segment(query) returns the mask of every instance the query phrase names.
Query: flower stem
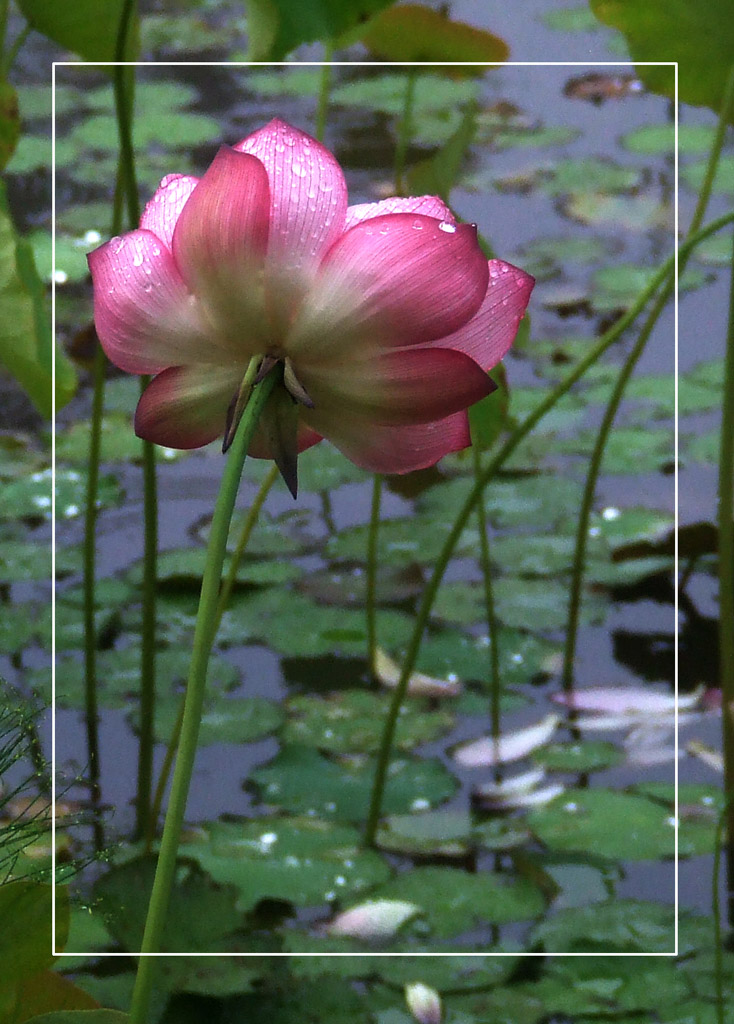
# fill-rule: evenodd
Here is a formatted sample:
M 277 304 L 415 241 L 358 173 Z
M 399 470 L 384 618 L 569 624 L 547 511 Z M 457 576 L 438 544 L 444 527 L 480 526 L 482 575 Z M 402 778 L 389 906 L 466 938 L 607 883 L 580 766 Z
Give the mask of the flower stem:
M 474 507 L 481 498 L 483 490 L 524 438 L 584 374 L 624 332 L 636 319 L 658 289 L 675 271 L 675 257 L 671 256 L 642 291 L 633 305 L 619 321 L 603 335 L 591 350 L 516 429 L 482 472 L 460 510 L 435 562 L 433 573 L 425 588 L 411 637 L 403 660 L 400 678 L 394 692 L 382 735 L 364 840 L 373 846 L 378 825 L 391 747 L 398 716 L 407 691 L 409 678 L 414 669 L 423 634 L 440 584 L 456 545 Z M 689 239 L 681 246 L 679 255 L 685 255 L 703 240 L 734 221 L 734 211 L 715 219 Z
M 724 996 L 723 941 L 721 922 L 721 914 L 719 890 L 721 854 L 728 817 L 734 804 L 734 792 L 729 791 L 727 797 L 725 789 L 725 802 L 717 823 L 714 840 L 714 856 L 712 876 L 712 914 L 714 929 L 714 969 L 717 1024 L 725 1024 L 725 1015 L 726 1004 Z
M 366 574 L 366 592 L 365 603 L 367 638 L 367 658 L 369 675 L 374 685 L 376 682 L 376 660 L 377 642 L 376 619 L 376 586 L 378 563 L 378 543 L 382 489 L 383 480 L 381 474 L 373 474 L 372 494 L 367 549 Z
M 148 912 L 130 1013 L 130 1024 L 147 1024 L 148 1010 L 154 975 L 154 954 L 159 953 L 174 878 L 177 854 L 195 757 L 204 698 L 208 662 L 214 638 L 213 624 L 215 620 L 228 532 L 245 459 L 258 419 L 277 379 L 275 374 L 269 374 L 253 391 L 232 444 L 225 468 L 213 516 L 194 636 L 192 656 L 187 684 L 183 723 L 155 877 Z M 257 356 L 250 362 L 245 378 L 248 385 L 254 381 L 260 360 Z
M 483 499 L 476 503 L 476 510 L 480 544 L 480 564 L 483 578 L 485 605 L 489 650 L 490 674 L 490 723 L 492 739 L 498 745 L 501 732 L 501 687 L 499 657 L 499 640 L 493 593 L 489 543 L 489 528 Z M 482 470 L 481 453 L 478 444 L 474 443 L 472 449 L 474 475 L 475 481 L 480 481 Z M 500 759 L 496 758 L 495 775 L 496 781 L 501 781 L 502 771 Z
M 732 257 L 729 313 L 723 394 L 718 483 L 718 531 L 719 543 L 718 568 L 719 590 L 719 654 L 722 695 L 722 716 L 724 763 L 724 793 L 734 794 L 734 251 Z M 728 920 L 734 927 L 734 800 L 729 800 L 727 816 L 727 838 Z
M 93 367 L 93 386 L 83 546 L 83 606 L 85 715 L 90 797 L 93 810 L 93 833 L 95 850 L 99 853 L 104 845 L 104 837 L 100 808 L 100 772 L 96 662 L 97 638 L 95 624 L 96 558 L 95 538 L 103 408 L 106 358 L 100 345 L 96 346 Z

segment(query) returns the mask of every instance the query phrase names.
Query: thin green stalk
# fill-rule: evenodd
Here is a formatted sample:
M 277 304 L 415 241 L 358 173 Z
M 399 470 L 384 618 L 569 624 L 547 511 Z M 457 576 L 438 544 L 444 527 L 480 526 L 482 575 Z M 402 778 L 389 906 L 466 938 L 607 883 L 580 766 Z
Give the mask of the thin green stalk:
M 24 26 L 8 49 L 7 53 L 3 55 L 2 62 L 2 77 L 7 78 L 18 55 L 27 38 L 32 30 L 30 25 Z
M 402 115 L 399 126 L 395 157 L 395 183 L 397 195 L 404 195 L 405 187 L 405 166 L 408 148 L 413 132 L 413 113 L 417 72 L 412 69 L 407 73 Z
M 96 656 L 97 640 L 95 624 L 96 557 L 95 534 L 101 441 L 101 429 L 104 401 L 104 389 L 106 358 L 99 344 L 95 351 L 93 366 L 93 386 L 83 549 L 83 606 L 85 717 L 90 794 L 93 811 L 93 828 L 95 851 L 100 852 L 104 844 L 104 835 L 100 812 L 100 767 L 98 726 L 99 722 L 96 671 Z
M 316 115 L 315 138 L 320 142 L 324 142 L 324 137 L 329 103 L 333 72 L 332 58 L 335 46 L 328 41 L 325 45 L 325 63 L 322 65 L 319 86 L 318 102 Z
M 628 380 L 663 307 L 673 292 L 673 281 L 666 287 L 642 331 L 637 343 L 624 364 L 609 400 L 589 464 L 577 528 L 569 596 L 569 610 L 565 636 L 562 681 L 564 692 L 572 693 L 574 685 L 574 669 L 579 622 L 582 586 L 590 517 L 602 460 L 608 437 Z M 729 80 L 717 131 L 687 237 L 693 236 L 699 228 L 707 207 L 725 135 L 728 114 L 734 88 L 734 74 Z M 680 257 L 678 272 L 682 274 L 690 254 Z
M 480 541 L 480 564 L 483 578 L 485 606 L 489 647 L 490 683 L 490 728 L 494 743 L 498 744 L 501 733 L 501 687 L 499 657 L 499 632 L 495 613 L 489 543 L 489 526 L 483 499 L 476 504 L 477 521 Z M 472 444 L 473 465 L 475 482 L 480 481 L 482 470 L 481 453 L 477 444 Z M 497 781 L 501 781 L 502 769 L 498 758 L 495 765 L 495 776 Z
M 380 520 L 381 502 L 383 480 L 381 474 L 373 474 L 373 480 L 369 528 L 367 546 L 365 610 L 366 616 L 368 668 L 372 682 L 376 683 L 377 643 L 376 618 L 376 587 L 378 564 L 378 541 Z
M 712 913 L 714 929 L 714 971 L 716 994 L 716 1002 L 717 1024 L 725 1024 L 725 1017 L 726 1003 L 724 998 L 723 941 L 721 922 L 721 913 L 719 892 L 721 855 L 727 818 L 734 803 L 734 793 L 729 793 L 718 820 L 714 839 L 714 858 L 712 876 Z
M 718 483 L 718 531 L 719 543 L 718 566 L 719 592 L 719 653 L 722 694 L 722 717 L 724 764 L 724 793 L 734 794 L 734 251 L 732 255 L 729 313 L 724 377 Z M 728 913 L 730 924 L 734 925 L 734 813 L 734 800 L 728 804 L 727 827 L 727 871 L 729 898 Z
M 0 52 L 2 52 L 2 58 L 3 66 L 5 63 L 5 56 L 4 52 L 8 18 L 9 0 L 0 0 Z
M 140 698 L 139 705 L 140 722 L 136 800 L 136 836 L 147 835 L 151 814 L 151 794 L 152 788 L 155 708 L 156 624 L 158 527 L 156 461 L 155 446 L 150 442 L 142 440 L 143 477 L 144 537 L 142 596 L 141 663 Z M 147 378 L 141 378 L 141 395 L 147 385 Z
M 596 488 L 607 441 L 629 379 L 662 312 L 673 293 L 675 281 L 670 281 L 660 292 L 635 344 L 624 363 L 616 381 L 599 428 L 589 463 L 577 526 L 569 598 L 569 610 L 565 636 L 562 681 L 564 692 L 572 694 L 574 686 L 573 671 L 575 660 L 583 578 L 590 520 Z
M 212 521 L 195 630 L 187 688 L 183 723 L 156 872 L 147 917 L 130 1013 L 130 1024 L 147 1024 L 155 967 L 155 954 L 159 952 L 175 873 L 177 854 L 195 758 L 205 691 L 208 662 L 214 638 L 213 625 L 217 610 L 221 577 L 229 527 L 247 451 L 262 410 L 277 380 L 276 373 L 270 373 L 253 391 L 238 428 L 226 463 Z M 257 356 L 249 364 L 244 383 L 249 386 L 254 381 L 260 360 Z
M 365 836 L 368 845 L 374 844 L 396 723 L 406 693 L 410 675 L 413 671 L 423 635 L 437 591 L 456 545 L 475 505 L 480 499 L 485 487 L 524 438 L 569 389 L 593 365 L 636 319 L 658 289 L 675 271 L 675 256 L 670 256 L 624 316 L 602 336 L 586 357 L 569 373 L 516 429 L 497 454 L 483 470 L 458 514 L 435 564 L 433 573 L 424 591 L 414 628 L 402 665 L 401 675 L 395 690 L 382 735 L 376 768 Z M 734 221 L 734 213 L 729 213 L 714 220 L 686 241 L 681 247 L 679 255 L 687 253 L 703 240 Z

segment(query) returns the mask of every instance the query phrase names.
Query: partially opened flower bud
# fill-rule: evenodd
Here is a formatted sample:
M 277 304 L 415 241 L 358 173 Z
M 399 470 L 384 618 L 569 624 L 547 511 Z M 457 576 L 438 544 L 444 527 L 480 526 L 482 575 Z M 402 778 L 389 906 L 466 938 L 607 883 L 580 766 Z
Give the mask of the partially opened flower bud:
M 439 994 L 433 989 L 422 983 L 414 983 L 405 986 L 405 996 L 407 1005 L 414 1019 L 420 1024 L 441 1024 L 442 1010 Z

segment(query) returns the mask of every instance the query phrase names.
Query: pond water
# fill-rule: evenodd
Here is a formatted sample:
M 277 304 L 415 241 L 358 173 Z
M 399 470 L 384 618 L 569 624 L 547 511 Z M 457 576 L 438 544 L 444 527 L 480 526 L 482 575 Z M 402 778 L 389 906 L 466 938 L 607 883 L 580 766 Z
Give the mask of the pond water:
M 672 251 L 675 194 L 671 145 L 653 146 L 644 130 L 671 124 L 667 101 L 632 88 L 597 105 L 569 94 L 568 84 L 593 68 L 509 66 L 491 70 L 476 84 L 427 75 L 419 85 L 410 165 L 415 167 L 451 136 L 472 99 L 479 109 L 474 143 L 450 199 L 458 218 L 475 222 L 498 255 L 537 274 L 530 310 L 532 336 L 506 359 L 511 413 L 521 418 L 635 295 L 648 267 L 657 267 Z M 363 579 L 364 553 L 357 530 L 369 517 L 370 483 L 320 447 L 303 457 L 306 480 L 296 506 L 279 483 L 264 504 L 270 530 L 254 538 L 254 569 L 266 585 L 237 592 L 237 617 L 226 623 L 213 710 L 228 731 L 227 701 L 263 697 L 275 717 L 244 742 L 207 742 L 200 750 L 186 816 L 191 823 L 267 813 L 269 806 L 295 813 L 310 809 L 304 793 L 279 800 L 272 779 L 287 789 L 280 751 L 298 746 L 310 771 L 317 751 L 339 754 L 322 722 L 335 710 L 329 693 L 369 694 L 358 603 L 349 593 Z M 673 412 L 676 351 L 672 308 L 658 322 L 639 365 L 595 500 L 594 534 L 606 545 L 591 569 L 575 669 L 578 687 L 629 686 L 669 693 L 673 687 L 675 618 L 670 570 L 652 575 L 608 558 L 611 549 L 655 539 L 672 526 L 675 503 Z M 516 489 L 517 515 L 495 510 L 488 490 L 503 650 L 505 731 L 535 723 L 555 708 L 563 618 L 554 604 L 568 583 L 568 561 L 545 543 L 555 535 L 571 537 L 577 508 L 562 487 L 582 481 L 592 429 L 599 423 L 612 370 L 629 350 L 634 337 L 625 339 L 591 383 L 578 387 L 520 451 L 497 486 Z M 143 199 L 163 172 L 204 170 L 220 140 L 234 142 L 276 115 L 312 132 L 318 70 L 180 67 L 141 68 L 139 172 Z M 418 763 L 436 767 L 425 793 L 413 786 L 401 813 L 437 806 L 463 813 L 482 774 L 456 766 L 453 747 L 488 732 L 485 635 L 474 532 L 453 561 L 420 665 L 437 675 L 454 674 L 465 682 L 464 696 L 444 710 L 446 725 L 405 744 Z M 90 291 L 73 244 L 93 231 L 105 238 L 112 152 L 110 92 L 99 75 L 84 68 L 60 68 L 57 251 L 66 280 L 58 286 L 57 333 L 66 343 L 89 318 Z M 142 548 L 141 476 L 124 433 L 138 384 L 115 377 L 109 388 L 110 437 L 104 471 L 110 490 L 97 524 L 99 576 L 112 582 L 101 616 L 106 671 L 134 641 L 138 620 L 134 586 Z M 393 480 L 385 493 L 382 519 L 426 539 L 406 558 L 404 533 L 383 529 L 385 585 L 379 642 L 399 660 L 417 595 L 434 559 L 430 549 L 458 506 L 470 463 L 453 457 L 407 491 Z M 183 552 L 161 586 L 163 649 L 185 652 L 190 644 L 196 569 L 185 553 L 199 550 L 222 471 L 222 456 L 214 445 L 200 453 L 159 460 L 160 550 Z M 388 189 L 403 85 L 399 68 L 337 70 L 326 139 L 344 167 L 352 202 L 372 201 Z M 57 757 L 63 785 L 84 800 L 85 731 L 79 709 L 78 550 L 84 532 L 80 516 L 70 512 L 57 523 L 58 556 L 72 552 L 71 572 L 59 583 Z M 552 856 L 538 861 L 561 888 L 556 910 L 598 898 L 599 887 L 619 897 L 674 903 L 675 869 L 671 857 L 612 858 L 586 875 L 579 868 L 580 852 L 549 841 Z M 109 680 L 100 726 L 101 780 L 108 842 L 119 842 L 132 828 L 137 749 L 129 692 L 120 680 Z M 591 773 L 591 789 L 648 793 L 675 780 L 669 724 L 647 720 L 638 728 L 586 736 L 615 744 L 614 763 Z M 711 307 L 724 308 L 726 287 L 714 264 L 696 262 L 681 307 L 680 372 L 692 391 L 722 352 L 723 338 L 705 329 Z M 691 578 L 681 607 L 680 687 L 715 686 L 715 579 L 705 563 Z M 680 523 L 712 519 L 715 470 L 700 442 L 715 429 L 715 399 L 688 407 L 681 428 Z M 538 0 L 520 18 L 505 7 L 491 27 L 513 41 L 513 59 L 540 52 L 568 61 L 601 56 L 598 33 L 562 37 L 538 20 L 544 5 Z M 58 471 L 84 469 L 83 425 L 90 404 L 84 389 L 57 418 Z M 710 858 L 704 854 L 680 862 L 681 902 L 694 909 L 709 909 Z M 40 647 L 4 664 L 9 680 L 40 688 L 46 657 Z M 498 856 L 487 842 L 453 860 L 434 848 L 428 859 L 490 873 Z M 720 723 L 715 712 L 700 712 L 680 737 L 717 747 Z M 716 789 L 716 774 L 693 756 L 680 761 L 680 781 Z M 163 712 L 169 721 L 180 691 L 180 666 L 161 682 Z M 263 476 L 263 466 L 248 465 L 237 507 L 247 509 Z M 462 929 L 461 948 L 484 948 L 498 937 L 492 929 Z M 292 916 L 297 933 L 329 911 L 314 900 Z M 548 488 L 538 516 L 530 515 L 527 481 L 537 475 Z M 38 587 L 17 583 L 12 600 L 34 610 L 44 600 Z M 386 861 L 405 878 L 414 862 L 399 842 Z M 484 6 L 467 0 L 455 6 L 455 16 L 482 22 Z M 524 943 L 529 926 L 509 920 L 500 938 Z M 680 223 L 686 225 L 696 194 L 684 185 L 680 195 Z M 16 204 L 22 204 L 38 183 L 14 179 Z M 538 836 L 550 836 L 558 825 L 534 812 Z M 551 775 L 575 791 L 579 773 L 560 770 Z M 268 587 L 285 563 L 294 566 L 293 579 Z M 320 635 L 319 612 L 344 619 Z M 706 158 L 704 146 L 683 157 L 682 168 Z M 30 541 L 48 543 L 47 525 L 28 532 Z M 375 741 L 354 741 L 351 753 L 371 753 Z M 48 213 L 27 210 L 27 226 L 37 226 Z M 355 823 L 337 801 L 333 820 Z M 321 575 L 351 574 L 349 587 Z M 689 122 L 707 127 L 713 119 L 696 113 Z M 156 772 L 166 748 L 156 746 Z M 299 615 L 314 612 L 300 631 Z M 287 537 L 284 552 L 271 538 Z M 171 114 L 164 139 L 159 126 Z M 719 195 L 709 214 L 724 207 Z

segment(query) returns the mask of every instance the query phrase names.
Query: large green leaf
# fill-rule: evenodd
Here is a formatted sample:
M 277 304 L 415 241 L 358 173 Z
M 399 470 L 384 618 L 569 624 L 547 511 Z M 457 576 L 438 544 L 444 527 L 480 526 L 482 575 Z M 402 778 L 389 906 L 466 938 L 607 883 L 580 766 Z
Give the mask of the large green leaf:
M 23 980 L 48 967 L 55 959 L 52 952 L 51 886 L 39 883 L 31 878 L 20 878 L 0 885 L 0 976 L 0 1009 L 4 1004 L 3 999 L 8 990 L 12 991 Z M 65 890 L 57 887 L 55 946 L 62 946 L 66 941 L 69 923 L 69 908 Z
M 125 0 L 77 0 L 73 3 L 50 3 L 46 0 L 18 0 L 18 5 L 32 28 L 41 33 L 64 48 L 78 54 L 86 60 L 98 62 L 114 60 L 118 28 Z M 127 58 L 133 60 L 136 51 L 128 47 Z
M 50 417 L 52 402 L 52 362 L 53 344 L 43 285 L 36 270 L 30 244 L 16 235 L 8 207 L 5 187 L 0 183 L 0 360 L 19 382 L 44 417 Z M 61 352 L 57 350 L 55 383 L 57 405 L 63 405 L 69 400 L 75 389 L 76 380 L 74 368 Z
M 26 1024 L 126 1024 L 129 1020 L 128 1015 L 117 1010 L 103 1009 L 89 1010 L 54 1011 L 33 1018 Z
M 333 40 L 355 27 L 390 4 L 391 0 L 247 0 L 248 27 L 250 46 L 248 56 L 250 60 L 280 60 L 302 43 Z
M 590 0 L 592 10 L 601 21 L 622 31 L 626 37 L 631 56 L 636 62 L 679 61 L 679 99 L 688 103 L 707 106 L 717 111 L 721 108 L 727 74 L 734 61 L 734 23 L 730 0 Z M 668 96 L 674 96 L 674 67 L 637 63 L 636 72 L 650 89 Z
M 361 34 L 362 39 L 370 50 L 383 59 L 396 62 L 431 63 L 442 61 L 473 62 L 473 66 L 442 68 L 443 72 L 453 76 L 483 74 L 486 63 L 504 61 L 509 57 L 509 48 L 503 40 L 487 31 L 465 23 L 451 20 L 443 13 L 420 4 L 404 4 L 387 10 L 374 19 Z

